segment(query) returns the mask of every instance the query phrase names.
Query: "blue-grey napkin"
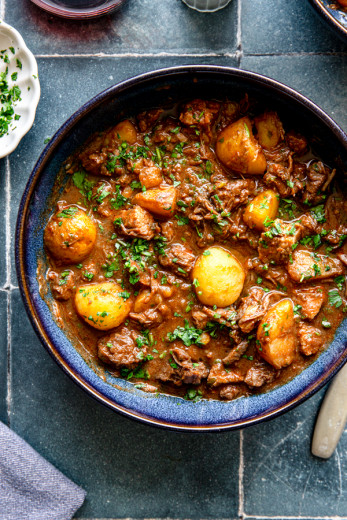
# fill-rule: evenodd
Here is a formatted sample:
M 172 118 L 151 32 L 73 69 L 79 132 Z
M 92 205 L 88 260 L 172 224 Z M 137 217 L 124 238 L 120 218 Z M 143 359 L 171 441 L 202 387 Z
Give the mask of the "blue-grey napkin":
M 85 496 L 85 491 L 73 483 L 43 458 L 22 439 L 0 421 L 0 520 L 70 520 L 75 512 L 83 503 Z

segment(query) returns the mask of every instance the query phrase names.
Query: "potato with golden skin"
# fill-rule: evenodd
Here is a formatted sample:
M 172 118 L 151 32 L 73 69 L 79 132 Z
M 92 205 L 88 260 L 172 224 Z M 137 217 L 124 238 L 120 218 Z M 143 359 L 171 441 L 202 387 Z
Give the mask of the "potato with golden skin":
M 198 257 L 192 272 L 193 283 L 199 300 L 206 305 L 221 307 L 226 307 L 235 302 L 241 293 L 245 279 L 245 271 L 239 260 L 230 251 L 218 246 L 213 246 L 204 251 L 204 253 Z
M 279 203 L 279 196 L 274 191 L 269 189 L 264 191 L 259 194 L 249 203 L 244 212 L 243 219 L 250 229 L 256 228 L 262 232 L 266 227 L 265 223 L 275 219 L 278 211 Z
M 160 217 L 164 217 L 168 218 L 172 216 L 176 208 L 177 196 L 177 191 L 174 187 L 166 187 L 156 188 L 150 189 L 144 192 L 137 193 L 132 200 L 133 204 L 136 204 L 147 210 L 152 213 Z
M 260 356 L 277 369 L 280 369 L 289 365 L 293 362 L 297 354 L 297 341 L 296 326 L 294 316 L 294 309 L 292 300 L 286 298 L 273 305 L 267 312 L 260 323 L 257 332 L 257 348 Z
M 116 136 L 123 142 L 125 142 L 131 145 L 135 144 L 137 140 L 137 132 L 135 127 L 131 121 L 129 120 L 124 120 L 116 125 L 113 130 Z
M 238 172 L 245 174 L 264 174 L 267 164 L 266 159 L 261 147 L 252 132 L 252 123 L 248 117 L 244 117 L 224 128 L 217 138 L 216 149 L 216 153 L 218 158 L 226 167 Z
M 132 298 L 127 298 L 127 294 L 116 282 L 101 282 L 103 283 L 81 285 L 77 289 L 75 295 L 75 304 L 77 312 L 88 325 L 100 330 L 108 330 L 117 327 L 126 319 L 132 308 Z
M 44 234 L 44 241 L 45 245 L 51 254 L 58 260 L 65 264 L 72 263 L 78 263 L 88 256 L 95 244 L 97 231 L 96 226 L 92 219 L 86 213 L 86 212 L 75 206 L 68 206 L 57 211 L 50 219 L 46 227 Z
M 267 112 L 262 115 L 256 118 L 255 119 L 255 124 L 257 131 L 258 135 L 257 135 L 259 143 L 262 147 L 269 150 L 277 146 L 277 145 L 284 137 L 284 132 L 282 124 L 278 116 L 275 112 Z

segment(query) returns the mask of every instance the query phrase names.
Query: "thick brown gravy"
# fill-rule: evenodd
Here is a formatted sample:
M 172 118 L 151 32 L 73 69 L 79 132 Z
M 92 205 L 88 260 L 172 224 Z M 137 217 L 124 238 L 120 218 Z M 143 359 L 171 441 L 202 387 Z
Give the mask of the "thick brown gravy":
M 160 110 L 147 112 L 92 137 L 64 166 L 69 179 L 62 193 L 51 202 L 55 210 L 46 227 L 45 242 L 49 265 L 46 275 L 55 302 L 54 314 L 87 360 L 117 376 L 124 377 L 146 391 L 171 393 L 193 401 L 202 398 L 229 399 L 264 391 L 284 383 L 305 369 L 330 342 L 346 311 L 345 279 L 347 258 L 345 240 L 347 233 L 346 199 L 335 179 L 335 171 L 311 154 L 308 138 L 283 125 L 276 112 L 251 110 L 247 97 L 239 103 L 194 100 L 179 107 L 174 116 Z

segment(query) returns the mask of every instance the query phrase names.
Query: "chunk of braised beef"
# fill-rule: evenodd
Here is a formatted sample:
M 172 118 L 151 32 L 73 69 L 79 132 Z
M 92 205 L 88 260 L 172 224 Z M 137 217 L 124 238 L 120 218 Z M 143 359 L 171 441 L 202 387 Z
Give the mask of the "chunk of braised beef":
M 107 364 L 111 364 L 118 368 L 123 368 L 134 369 L 144 358 L 147 354 L 147 348 L 144 344 L 141 349 L 137 346 L 136 339 L 138 335 L 135 331 L 129 329 L 125 326 L 123 326 L 109 335 L 102 337 L 98 342 L 98 355 L 101 360 Z
M 161 363 L 160 367 L 155 376 L 158 379 L 163 382 L 172 382 L 179 387 L 182 383 L 196 385 L 200 384 L 202 380 L 208 376 L 209 370 L 205 364 L 201 362 L 193 362 L 190 356 L 183 348 L 176 347 L 170 351 L 170 358 L 165 362 Z
M 259 241 L 258 251 L 260 260 L 264 262 L 274 261 L 279 264 L 287 263 L 291 254 L 292 254 L 296 244 L 298 243 L 302 235 L 302 226 L 297 222 L 287 223 L 277 218 L 272 225 L 267 228 L 267 231 L 263 232 Z
M 139 262 L 132 259 L 127 260 L 127 268 L 130 274 L 132 274 L 138 278 L 138 282 L 134 282 L 146 286 L 150 286 L 151 284 L 151 275 L 150 271 L 146 265 L 145 264 L 143 265 Z
M 231 350 L 223 360 L 222 360 L 224 365 L 230 365 L 236 361 L 237 361 L 244 355 L 247 350 L 249 345 L 247 340 L 243 340 L 245 341 L 242 341 L 231 349 Z
M 108 166 L 110 155 L 119 155 L 119 146 L 120 142 L 114 127 L 112 128 L 105 133 L 91 138 L 78 157 L 81 162 L 83 167 L 86 171 L 95 175 L 99 175 L 110 176 L 115 173 L 121 174 L 124 170 L 121 166 L 109 169 Z
M 259 287 L 252 287 L 249 292 L 248 296 L 242 298 L 239 306 L 237 312 L 237 321 L 238 325 L 243 332 L 248 333 L 255 328 L 258 322 L 264 315 L 269 305 L 269 300 L 264 298 L 266 294 L 264 290 Z
M 199 308 L 194 309 L 193 307 L 192 314 L 192 319 L 194 323 L 194 324 L 197 328 L 202 330 L 205 329 L 208 322 L 210 318 L 209 317 L 204 311 Z
M 152 239 L 158 231 L 159 228 L 152 215 L 148 211 L 137 205 L 127 210 L 121 210 L 114 213 L 114 222 L 116 230 L 127 236 L 132 236 L 148 240 Z
M 340 261 L 346 266 L 347 266 L 347 254 L 345 254 L 341 252 L 340 252 L 336 255 Z
M 321 331 L 317 328 L 307 324 L 302 321 L 299 325 L 298 335 L 299 339 L 299 348 L 300 352 L 306 356 L 310 356 L 316 354 L 321 348 L 323 344 L 323 340 Z
M 301 134 L 292 130 L 286 133 L 286 142 L 289 147 L 297 156 L 301 156 L 305 154 L 307 152 L 308 148 L 308 143 L 306 138 Z
M 280 145 L 273 150 L 264 150 L 268 165 L 267 170 L 264 176 L 264 181 L 268 186 L 277 190 L 281 197 L 286 197 L 293 196 L 302 191 L 305 185 L 306 171 L 306 164 L 294 161 L 292 157 L 292 151 L 284 146 Z
M 140 324 L 141 326 L 150 328 L 158 325 L 163 322 L 164 317 L 157 307 L 154 309 L 148 309 L 140 313 L 136 313 L 132 312 L 129 315 L 130 318 Z
M 328 279 L 336 277 L 343 274 L 344 270 L 343 264 L 341 262 L 338 258 L 334 258 L 330 256 L 312 252 L 306 249 L 296 249 L 292 256 L 292 262 L 289 263 L 287 267 L 288 273 L 291 279 L 300 283 L 311 281 Z
M 196 126 L 205 128 L 211 126 L 215 120 L 218 114 L 220 106 L 219 103 L 212 101 L 207 101 L 199 99 L 196 99 L 184 105 L 180 114 L 179 118 L 182 123 L 188 126 Z
M 154 109 L 152 110 L 146 111 L 141 113 L 137 116 L 138 124 L 141 131 L 142 132 L 147 132 L 154 124 L 158 120 L 160 116 L 163 112 L 163 109 Z
M 189 384 L 196 385 L 200 384 L 202 380 L 208 376 L 209 370 L 206 365 L 202 362 L 193 362 L 191 358 L 187 352 L 180 348 L 176 347 L 170 351 L 172 357 L 179 367 L 179 376 L 184 384 Z
M 161 235 L 165 238 L 166 242 L 166 244 L 170 243 L 173 239 L 177 228 L 177 223 L 171 220 L 168 220 L 168 221 L 160 223 L 161 233 Z
M 236 369 L 226 369 L 222 363 L 215 363 L 212 367 L 208 375 L 207 382 L 210 386 L 214 387 L 222 384 L 243 382 L 244 378 L 240 370 Z
M 323 195 L 328 186 L 335 174 L 335 170 L 331 170 L 324 165 L 321 161 L 311 163 L 307 170 L 306 186 L 303 195 L 303 201 L 306 203 L 319 203 L 322 199 L 321 195 Z
M 99 175 L 103 174 L 109 176 L 112 174 L 105 167 L 107 160 L 108 153 L 105 151 L 103 151 L 103 147 L 104 137 L 100 136 L 97 136 L 87 145 L 79 155 L 79 159 L 81 162 L 83 167 L 86 171 L 95 175 Z
M 47 273 L 47 278 L 50 282 L 51 291 L 54 298 L 59 301 L 66 301 L 71 298 L 74 292 L 74 287 L 75 283 L 74 278 L 74 272 L 67 270 L 63 271 L 60 273 L 50 270 L 48 274 Z
M 250 179 L 240 179 L 227 182 L 223 179 L 223 180 L 214 179 L 216 189 L 213 196 L 215 200 L 215 204 L 221 212 L 223 211 L 228 213 L 235 209 L 239 206 L 248 202 L 250 197 L 254 195 L 256 183 Z
M 166 144 L 166 151 L 172 152 L 175 147 L 177 143 L 186 143 L 188 140 L 188 135 L 186 129 L 184 134 L 181 128 L 177 124 L 177 120 L 170 118 L 164 119 L 166 120 L 161 120 L 155 127 L 152 137 L 152 141 L 157 144 Z
M 213 321 L 225 326 L 229 328 L 237 328 L 236 320 L 237 314 L 234 307 L 230 306 L 225 308 L 219 308 L 213 309 L 204 305 L 201 309 L 194 309 L 192 313 L 193 320 L 196 325 L 200 327 L 197 328 L 205 328 L 208 321 Z
M 288 282 L 289 278 L 288 273 L 285 266 L 279 266 L 281 265 L 274 266 L 270 263 L 265 263 L 261 262 L 259 258 L 255 258 L 248 262 L 249 269 L 252 269 L 263 278 L 264 278 L 273 284 L 276 289 L 281 290 L 281 287 L 287 287 Z
M 229 385 L 226 385 L 220 390 L 219 395 L 221 399 L 230 400 L 236 399 L 238 397 L 242 395 L 242 389 L 237 385 L 227 384 Z
M 263 386 L 264 384 L 272 382 L 276 376 L 276 372 L 274 368 L 267 364 L 261 362 L 257 360 L 254 365 L 250 367 L 245 376 L 244 381 L 249 387 L 253 388 L 257 388 Z
M 296 303 L 302 308 L 298 311 L 305 317 L 311 320 L 316 317 L 320 310 L 326 298 L 326 291 L 323 286 L 313 286 L 311 287 L 295 289 L 293 293 Z
M 165 248 L 165 253 L 158 256 L 159 261 L 163 266 L 167 268 L 171 268 L 177 275 L 187 277 L 193 268 L 195 261 L 195 256 L 192 250 L 188 246 L 178 243 L 170 245 Z

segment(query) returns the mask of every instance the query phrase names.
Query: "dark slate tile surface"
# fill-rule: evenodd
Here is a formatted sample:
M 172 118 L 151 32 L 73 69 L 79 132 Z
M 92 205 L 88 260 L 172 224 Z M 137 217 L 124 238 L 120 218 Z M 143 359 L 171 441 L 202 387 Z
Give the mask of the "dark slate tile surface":
M 101 19 L 82 23 L 71 21 L 67 22 L 44 12 L 28 1 L 10 0 L 6 9 L 6 21 L 16 27 L 21 33 L 30 49 L 36 54 L 55 54 L 126 53 L 171 52 L 203 54 L 224 50 L 229 53 L 236 50 L 237 1 L 232 1 L 230 5 L 222 11 L 208 15 L 202 15 L 186 7 L 181 0 L 130 0 L 117 12 Z
M 142 517 L 201 518 L 233 518 L 237 516 L 238 498 L 239 433 L 190 435 L 155 429 L 124 418 L 91 399 L 62 372 L 42 347 L 25 315 L 19 292 L 15 290 L 12 295 L 12 304 L 16 311 L 12 315 L 12 384 L 11 427 L 45 457 L 68 476 L 87 490 L 88 498 L 76 517 L 105 518 Z M 23 355 L 23 341 L 25 337 L 25 355 Z
M 324 110 L 346 131 L 347 127 L 347 105 L 345 89 L 342 85 L 346 85 L 347 77 L 347 56 L 284 56 L 276 57 L 264 56 L 256 57 L 244 56 L 241 61 L 241 68 L 263 74 L 286 84 L 294 88 L 315 102 Z
M 23 139 L 17 148 L 10 156 L 12 196 L 11 219 L 11 232 L 14 237 L 15 224 L 19 203 L 29 176 L 34 166 L 45 146 L 44 141 L 53 135 L 64 122 L 69 117 L 84 103 L 101 91 L 114 84 L 126 79 L 151 70 L 178 65 L 191 64 L 193 60 L 188 57 L 173 58 L 109 58 L 68 58 L 62 59 L 38 58 L 38 65 L 42 92 L 40 102 L 38 106 L 36 120 L 32 129 Z M 204 58 L 194 59 L 195 63 L 214 63 L 229 66 L 237 66 L 236 58 Z M 13 263 L 11 277 L 13 285 L 17 285 L 15 269 Z M 4 177 L 0 175 L 0 197 L 5 196 L 4 191 L 1 187 Z M 11 258 L 14 256 L 12 240 L 11 247 Z M 0 256 L 2 246 L 4 242 L 0 241 Z M 0 239 L 2 222 L 0 220 Z
M 324 394 L 324 390 L 294 410 L 273 421 L 245 430 L 243 446 L 244 458 L 244 494 L 245 500 L 244 509 L 246 514 L 255 515 L 261 518 L 265 516 L 318 517 L 346 516 L 347 506 L 346 481 L 347 463 L 347 436 L 345 432 L 334 455 L 327 461 L 313 457 L 310 453 L 311 437 L 317 410 Z
M 8 298 L 9 292 L 1 290 L 0 293 L 0 318 L 1 316 L 0 325 L 0 420 L 7 423 L 7 363 L 7 346 L 8 342 L 7 325 L 7 314 Z
M 263 2 L 254 2 L 254 0 L 242 0 L 242 48 L 244 53 L 257 54 L 279 54 L 313 52 L 326 52 L 347 51 L 347 46 L 317 14 L 307 0 L 266 0 L 266 9 Z
M 91 520 L 118 518 L 195 518 L 228 519 L 256 517 L 256 520 L 288 517 L 292 520 L 347 517 L 347 433 L 343 435 L 336 454 L 328 461 L 317 460 L 309 454 L 313 423 L 325 390 L 285 416 L 244 431 L 241 470 L 243 477 L 239 483 L 240 433 L 192 435 L 157 430 L 122 417 L 101 406 L 70 381 L 49 356 L 39 342 L 26 316 L 18 290 L 11 290 L 11 371 L 9 411 L 6 406 L 7 382 L 7 291 L 0 291 L 0 419 L 5 421 L 10 410 L 11 427 L 69 477 L 88 491 L 87 500 L 75 517 Z M 18 204 L 28 177 L 48 137 L 83 103 L 108 86 L 145 71 L 178 64 L 209 63 L 236 66 L 239 60 L 229 57 L 237 50 L 237 24 L 238 4 L 241 8 L 242 27 L 239 33 L 242 37 L 241 68 L 263 73 L 291 85 L 320 105 L 347 130 L 345 85 L 347 76 L 346 57 L 347 48 L 319 18 L 311 8 L 308 0 L 269 0 L 265 2 L 246 0 L 232 0 L 229 7 L 213 15 L 203 15 L 190 10 L 179 0 L 129 0 L 121 11 L 99 20 L 80 23 L 55 18 L 41 11 L 28 0 L 0 0 L 0 14 L 6 2 L 6 21 L 19 29 L 29 47 L 38 56 L 42 95 L 34 126 L 11 156 L 11 243 L 13 260 L 13 236 Z M 0 288 L 6 283 L 5 256 L 6 221 L 5 161 L 0 159 L 0 271 Z M 17 284 L 14 269 L 11 275 L 12 284 Z

